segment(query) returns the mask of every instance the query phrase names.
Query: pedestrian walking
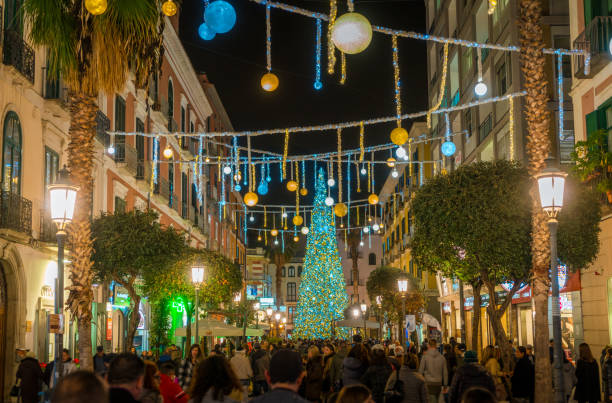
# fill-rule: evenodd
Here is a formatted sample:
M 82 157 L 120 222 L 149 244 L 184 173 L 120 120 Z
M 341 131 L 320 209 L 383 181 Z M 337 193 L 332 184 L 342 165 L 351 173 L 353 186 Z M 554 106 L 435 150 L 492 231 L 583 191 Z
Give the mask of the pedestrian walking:
M 597 362 L 593 356 L 590 348 L 587 343 L 581 343 L 579 346 L 579 357 L 576 368 L 576 377 L 577 379 L 574 396 L 574 400 L 576 400 L 580 403 L 592 403 L 601 401 L 600 386 L 599 367 Z
M 437 343 L 435 339 L 428 339 L 428 349 L 423 353 L 419 368 L 419 372 L 423 375 L 427 384 L 427 387 L 430 403 L 437 403 L 441 393 L 447 393 L 448 377 L 448 372 L 445 358 L 441 355 L 437 348 Z
M 493 379 L 495 383 L 496 389 L 496 398 L 501 401 L 506 400 L 507 396 L 506 390 L 503 381 L 503 377 L 504 375 L 495 349 L 492 345 L 488 345 L 483 352 L 481 363 L 487 370 Z
M 247 396 L 241 384 L 226 358 L 221 354 L 215 354 L 210 356 L 199 364 L 195 372 L 195 376 L 189 393 L 191 397 L 189 403 L 212 403 L 216 402 L 235 403 L 246 402 Z
M 535 383 L 535 371 L 534 366 L 527 355 L 526 348 L 523 346 L 519 346 L 515 351 L 516 362 L 514 370 L 511 377 L 511 390 L 513 402 L 520 403 L 528 403 L 533 400 Z
M 337 398 L 336 403 L 374 403 L 371 392 L 366 386 L 357 384 L 355 385 L 347 386 L 343 387 L 339 394 Z
M 298 352 L 285 349 L 281 349 L 271 357 L 268 370 L 266 376 L 272 390 L 251 400 L 251 403 L 307 403 L 308 401 L 301 397 L 298 393 L 299 388 L 305 374 L 303 369 L 301 357 Z
M 42 390 L 43 378 L 43 374 L 38 361 L 32 354 L 30 354 L 28 349 L 20 345 L 16 350 L 17 355 L 20 362 L 16 374 L 16 381 L 11 393 L 12 396 L 19 396 L 21 403 L 35 403 L 39 401 L 39 394 Z
M 109 385 L 109 403 L 130 403 L 139 402 L 141 394 L 142 396 L 145 371 L 145 364 L 140 358 L 133 354 L 129 353 L 123 353 L 116 356 L 110 364 L 107 376 L 107 381 Z
M 603 397 L 604 395 L 604 402 L 608 403 L 612 401 L 612 348 L 607 348 L 606 355 L 604 360 L 604 364 L 602 370 L 602 378 L 604 390 Z
M 463 365 L 457 368 L 456 372 L 450 387 L 449 394 L 449 403 L 457 403 L 461 402 L 462 397 L 467 390 L 474 387 L 479 387 L 487 389 L 492 393 L 496 393 L 496 388 L 494 380 L 487 371 L 485 367 L 478 363 L 477 353 L 473 351 L 466 351 L 463 358 Z
M 443 355 L 446 361 L 448 373 L 448 385 L 452 382 L 453 377 L 457 367 L 457 360 L 453 346 L 450 344 L 446 344 L 443 348 Z
M 341 365 L 341 361 L 335 360 L 336 355 L 334 346 L 328 342 L 323 348 L 323 373 L 322 396 L 323 400 L 326 400 L 328 396 L 336 390 L 335 388 L 336 384 L 340 382 L 342 369 Z
M 143 391 L 140 398 L 140 403 L 163 403 L 163 399 L 161 395 L 160 388 L 160 373 L 157 366 L 153 361 L 143 360 L 145 365 L 145 373 L 143 385 Z
M 575 373 L 575 368 L 573 364 L 568 360 L 566 354 L 563 354 L 563 366 L 564 394 L 567 402 L 568 402 L 572 392 L 577 380 Z
M 369 365 L 369 354 L 367 348 L 361 343 L 356 343 L 351 349 L 348 355 L 343 362 L 343 386 L 348 386 L 360 383 L 361 376 L 365 373 Z
M 249 384 L 250 386 L 250 381 L 253 376 L 253 372 L 250 361 L 246 356 L 246 350 L 245 345 L 238 347 L 235 351 L 234 356 L 230 360 L 230 364 L 233 370 L 242 386 L 244 391 L 248 394 Z
M 254 352 L 250 355 L 250 360 L 254 376 L 253 387 L 253 395 L 256 396 L 260 395 L 268 391 L 268 384 L 266 380 L 266 371 L 268 371 L 270 363 L 270 355 L 259 343 L 255 343 L 254 348 Z
M 105 375 L 109 364 L 106 360 L 106 355 L 105 355 L 103 346 L 98 346 L 97 349 L 96 353 L 93 359 L 94 361 L 94 369 L 95 373 L 101 376 Z
M 178 369 L 178 378 L 179 384 L 183 390 L 187 392 L 191 384 L 193 373 L 195 369 L 204 358 L 199 345 L 197 344 L 193 344 L 190 349 L 188 355 L 181 363 Z
M 392 367 L 385 354 L 385 351 L 383 346 L 379 344 L 373 346 L 372 351 L 372 358 L 369 367 L 361 378 L 361 383 L 366 386 L 371 390 L 373 400 L 377 403 L 384 403 L 384 393 L 387 382 L 392 371 Z
M 70 355 L 68 349 L 63 349 L 62 354 L 62 373 L 58 375 L 60 379 L 65 376 L 77 370 L 76 364 L 75 364 Z M 55 361 L 51 361 L 45 368 L 43 374 L 43 378 L 44 382 L 48 385 L 50 389 L 54 389 L 56 381 L 55 380 Z
M 164 403 L 187 403 L 188 398 L 186 393 L 175 380 L 176 378 L 176 372 L 175 367 L 172 361 L 166 361 L 160 365 L 160 392 L 163 398 Z
M 399 403 L 428 403 L 429 399 L 424 377 L 417 371 L 418 367 L 418 356 L 409 352 L 404 358 L 404 363 L 399 369 L 394 371 L 390 376 L 385 388 L 385 393 L 386 401 L 391 401 Z
M 108 403 L 109 401 L 107 389 L 101 377 L 89 371 L 80 370 L 68 374 L 59 381 L 51 399 L 51 403 L 77 403 L 81 402 L 94 403 Z
M 305 393 L 306 399 L 312 402 L 320 402 L 321 398 L 323 382 L 323 364 L 319 349 L 316 345 L 314 345 L 308 348 L 305 383 Z

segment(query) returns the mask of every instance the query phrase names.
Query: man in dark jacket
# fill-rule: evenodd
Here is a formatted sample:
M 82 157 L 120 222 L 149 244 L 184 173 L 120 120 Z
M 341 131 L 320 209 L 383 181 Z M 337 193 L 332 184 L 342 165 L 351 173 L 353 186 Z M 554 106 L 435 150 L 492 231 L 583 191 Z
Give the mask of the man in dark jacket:
M 522 402 L 528 402 L 533 400 L 534 390 L 534 385 L 535 373 L 534 366 L 529 359 L 525 346 L 519 346 L 516 351 L 515 354 L 517 361 L 511 379 L 513 401 Z
M 465 391 L 475 386 L 483 387 L 485 388 L 495 395 L 496 390 L 494 381 L 485 368 L 479 364 L 476 352 L 472 351 L 466 351 L 464 355 L 464 365 L 458 368 L 452 381 L 449 394 L 449 403 L 456 403 L 460 402 L 462 396 Z
M 24 347 L 18 347 L 16 351 L 20 361 L 16 376 L 17 378 L 17 383 L 20 388 L 20 402 L 27 403 L 34 403 L 40 401 L 39 394 L 42 389 L 43 373 L 37 359 L 28 355 L 29 350 Z
M 140 358 L 133 354 L 127 353 L 122 353 L 117 356 L 110 364 L 107 375 L 107 381 L 109 385 L 109 399 L 110 403 L 131 403 L 138 402 L 143 390 L 145 367 L 144 363 Z
M 302 364 L 300 354 L 295 351 L 281 349 L 271 357 L 269 370 L 265 372 L 267 380 L 273 390 L 251 400 L 252 403 L 308 403 L 308 401 L 299 396 L 298 391 L 305 374 Z
M 266 380 L 265 373 L 269 368 L 270 362 L 270 357 L 268 352 L 264 349 L 262 349 L 260 343 L 255 343 L 253 353 L 249 356 L 254 379 L 253 384 L 253 395 L 257 396 L 268 391 L 268 384 Z

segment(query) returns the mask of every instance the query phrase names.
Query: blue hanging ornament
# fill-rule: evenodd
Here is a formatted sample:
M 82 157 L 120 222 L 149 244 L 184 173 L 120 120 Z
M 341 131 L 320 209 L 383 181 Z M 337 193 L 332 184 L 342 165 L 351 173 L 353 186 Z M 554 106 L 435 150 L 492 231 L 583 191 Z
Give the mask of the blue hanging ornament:
M 455 144 L 451 141 L 447 141 L 443 143 L 441 147 L 441 151 L 446 157 L 450 157 L 451 156 L 455 153 L 456 149 L 456 148 Z
M 236 184 L 234 188 L 236 190 L 234 191 L 240 192 L 242 188 L 240 184 Z
M 204 40 L 212 40 L 215 36 L 216 34 L 214 30 L 213 30 L 204 22 L 199 26 L 198 31 L 199 36 Z
M 205 10 L 204 16 L 206 23 L 211 29 L 217 33 L 225 33 L 231 30 L 235 24 L 236 20 L 236 14 L 232 5 L 223 0 L 217 0 L 208 5 Z
M 268 186 L 267 182 L 262 179 L 259 185 L 258 184 L 257 192 L 261 195 L 266 195 L 268 192 Z

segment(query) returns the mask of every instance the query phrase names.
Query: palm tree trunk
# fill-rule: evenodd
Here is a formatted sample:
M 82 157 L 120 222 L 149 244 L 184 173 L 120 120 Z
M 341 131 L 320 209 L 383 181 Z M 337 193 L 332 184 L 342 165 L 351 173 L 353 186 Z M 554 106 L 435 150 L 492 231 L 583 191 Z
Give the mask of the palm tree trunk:
M 78 321 L 79 340 L 78 346 L 81 369 L 93 370 L 91 337 L 92 303 L 93 299 L 92 284 L 93 274 L 91 268 L 93 263 L 91 259 L 92 252 L 91 223 L 93 183 L 92 173 L 93 161 L 93 149 L 95 133 L 95 120 L 97 108 L 95 97 L 80 93 L 69 93 L 71 120 L 69 131 L 70 141 L 68 147 L 68 165 L 73 180 L 80 188 L 78 193 L 74 219 L 68 230 L 68 242 L 71 254 L 70 275 L 71 285 L 68 289 L 69 295 L 66 303 L 72 314 Z
M 547 108 L 547 83 L 545 73 L 545 57 L 542 51 L 544 47 L 541 19 L 542 11 L 540 1 L 528 0 L 520 0 L 520 20 L 521 68 L 523 73 L 526 91 L 524 115 L 527 129 L 526 147 L 528 158 L 528 170 L 532 176 L 540 172 L 543 168 L 550 149 L 549 127 L 550 117 Z M 548 346 L 549 330 L 548 326 L 549 256 L 549 234 L 544 214 L 539 206 L 537 192 L 533 189 L 532 238 L 533 279 L 532 286 L 535 314 L 535 352 L 544 359 L 535 360 L 535 402 L 550 402 L 552 398 L 551 366 L 548 357 Z

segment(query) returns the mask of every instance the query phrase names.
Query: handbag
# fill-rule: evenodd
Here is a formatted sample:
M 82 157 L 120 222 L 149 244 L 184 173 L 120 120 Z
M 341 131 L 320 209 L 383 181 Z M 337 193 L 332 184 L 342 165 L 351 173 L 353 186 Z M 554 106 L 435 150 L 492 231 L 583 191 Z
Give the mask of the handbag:
M 20 386 L 17 386 L 17 384 L 15 384 L 11 387 L 10 392 L 10 396 L 12 397 L 16 397 L 20 396 L 20 390 L 21 390 Z

